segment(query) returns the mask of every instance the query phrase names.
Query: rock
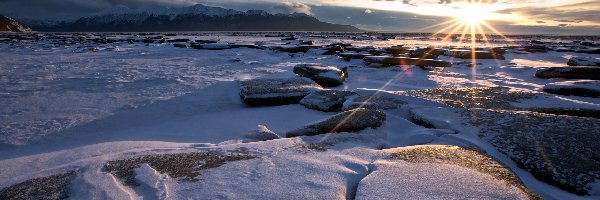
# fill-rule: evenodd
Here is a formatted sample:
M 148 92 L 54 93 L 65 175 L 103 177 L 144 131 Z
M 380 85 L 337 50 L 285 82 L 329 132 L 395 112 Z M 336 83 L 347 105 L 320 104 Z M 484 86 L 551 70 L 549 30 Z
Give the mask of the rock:
M 304 98 L 303 100 L 299 103 L 307 108 L 326 112 L 330 112 L 338 110 L 342 108 L 343 104 L 347 99 L 347 97 L 354 95 L 358 95 L 354 92 L 349 91 L 329 90 L 321 90 L 313 92 Z
M 377 110 L 361 108 L 343 112 L 317 123 L 308 125 L 302 128 L 291 131 L 286 134 L 286 137 L 307 136 L 312 136 L 321 134 L 343 132 L 357 132 L 369 128 L 376 128 L 382 126 L 386 119 L 386 116 L 384 112 Z
M 297 104 L 306 96 L 310 94 L 311 92 L 322 89 L 320 86 L 313 81 L 307 78 L 297 77 L 292 78 L 282 79 L 254 79 L 240 82 L 240 88 L 241 90 L 240 95 L 243 101 L 247 104 L 255 106 L 268 105 L 274 105 Z
M 290 53 L 305 53 L 309 51 L 311 49 L 316 49 L 322 47 L 320 46 L 315 46 L 303 45 L 301 46 L 283 47 L 274 47 L 271 49 L 275 50 Z
M 338 54 L 337 55 L 348 61 L 354 59 L 363 59 L 368 56 L 373 56 L 373 54 L 359 53 L 340 53 Z
M 231 48 L 229 44 L 221 43 L 211 43 L 207 44 L 202 44 L 194 48 L 198 49 L 215 50 L 220 50 L 231 49 Z
M 569 60 L 567 63 L 569 66 L 599 66 L 600 68 L 600 58 L 588 57 L 584 58 L 580 57 L 574 57 L 570 59 Z
M 326 66 L 311 64 L 301 64 L 297 65 L 293 68 L 293 72 L 303 77 L 310 78 L 318 84 L 324 87 L 333 87 L 337 86 L 342 85 L 345 80 L 348 76 L 347 67 L 341 70 L 335 67 L 331 66 Z
M 31 199 L 65 199 L 69 198 L 69 184 L 72 178 L 76 175 L 77 171 L 71 171 L 65 173 L 52 175 L 47 177 L 35 178 L 29 180 L 0 190 L 0 199 L 6 200 Z
M 321 55 L 335 55 L 340 53 L 344 53 L 344 51 L 345 51 L 343 46 L 337 45 L 335 46 L 330 46 L 325 48 L 326 52 L 325 52 Z
M 412 58 L 429 59 L 437 59 L 441 53 L 442 51 L 439 49 L 428 48 L 425 48 L 421 49 L 414 49 L 409 51 L 408 53 L 408 57 Z
M 173 44 L 174 47 L 183 48 L 188 48 L 188 45 L 186 44 Z
M 600 48 L 595 48 L 591 49 L 586 49 L 578 50 L 575 52 L 580 53 L 595 54 L 600 54 Z
M 364 58 L 364 62 L 378 64 L 385 66 L 408 65 L 413 65 L 421 67 L 451 67 L 452 63 L 445 61 L 440 60 L 424 59 L 412 58 L 402 57 L 380 56 L 368 56 Z
M 516 163 L 518 167 L 530 172 L 533 176 L 542 181 L 578 195 L 587 195 L 591 188 L 591 184 L 600 179 L 600 144 L 598 140 L 600 136 L 600 120 L 592 118 L 587 118 L 544 114 L 532 112 L 498 111 L 479 109 L 470 109 L 463 114 L 465 123 L 475 127 L 479 127 L 479 136 L 491 144 Z
M 512 170 L 492 157 L 484 153 L 477 150 L 464 148 L 456 146 L 438 145 L 430 145 L 426 146 L 420 146 L 395 149 L 385 150 L 392 157 L 411 163 L 423 163 L 441 165 L 451 165 L 455 167 L 470 169 L 490 176 L 502 183 L 518 188 L 525 195 L 525 199 L 541 199 L 541 197 L 529 190 Z M 494 195 L 489 198 L 499 198 Z M 517 198 L 515 194 L 511 199 Z M 502 195 L 507 195 L 506 193 Z
M 531 46 L 526 46 L 522 47 L 525 52 L 538 53 L 544 53 L 548 51 L 548 48 L 546 46 L 540 45 L 529 45 Z
M 270 130 L 264 125 L 258 125 L 256 130 L 244 136 L 246 138 L 258 141 L 264 141 L 277 139 L 281 138 L 277 134 Z
M 499 59 L 504 60 L 505 58 L 503 55 L 494 53 L 490 51 L 484 51 L 478 50 L 474 51 L 470 50 L 450 50 L 445 53 L 448 56 L 456 58 L 465 59 Z
M 11 18 L 0 15 L 0 32 L 31 32 L 32 30 L 27 26 Z
M 395 55 L 404 54 L 409 52 L 409 48 L 405 47 L 401 46 L 403 45 L 397 45 L 399 46 L 394 46 L 386 48 L 383 49 L 387 52 L 387 53 Z
M 600 80 L 600 67 L 550 67 L 552 68 L 541 69 L 536 72 L 535 76 L 539 78 L 555 78 L 576 79 L 585 79 Z
M 554 94 L 563 95 L 568 95 L 588 97 L 600 97 L 600 81 L 582 80 L 584 81 L 569 81 L 554 83 L 549 84 L 543 87 L 543 91 Z
M 399 99 L 394 98 L 381 95 L 371 95 L 369 96 L 363 96 L 351 99 L 344 103 L 343 110 L 351 110 L 357 108 L 379 109 L 383 110 L 398 109 L 407 103 Z

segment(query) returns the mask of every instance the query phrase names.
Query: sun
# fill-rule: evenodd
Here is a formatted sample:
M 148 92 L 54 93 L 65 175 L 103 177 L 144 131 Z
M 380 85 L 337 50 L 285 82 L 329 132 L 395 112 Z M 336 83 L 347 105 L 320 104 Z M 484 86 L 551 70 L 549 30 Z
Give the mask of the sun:
M 472 3 L 474 4 L 469 4 L 463 5 L 463 6 L 456 9 L 455 16 L 458 20 L 466 24 L 471 25 L 479 25 L 486 21 L 487 20 L 493 18 L 494 11 L 491 7 L 491 6 L 478 3 Z

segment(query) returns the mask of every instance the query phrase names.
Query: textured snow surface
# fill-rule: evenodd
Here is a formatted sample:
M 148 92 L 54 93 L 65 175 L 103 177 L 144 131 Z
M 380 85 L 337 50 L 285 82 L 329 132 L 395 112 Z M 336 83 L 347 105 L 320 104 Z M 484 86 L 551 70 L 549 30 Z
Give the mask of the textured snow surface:
M 491 87 L 502 86 L 515 90 L 541 93 L 545 85 L 565 81 L 558 79 L 539 79 L 533 76 L 539 67 L 566 65 L 568 58 L 582 54 L 554 52 L 539 54 L 505 54 L 506 60 L 481 60 L 475 69 L 466 65 L 470 61 L 441 56 L 441 60 L 455 62 L 453 67 L 429 71 L 409 66 L 382 68 L 368 68 L 360 58 L 347 62 L 335 56 L 323 55 L 324 49 L 313 49 L 305 53 L 292 54 L 269 50 L 241 48 L 215 51 L 176 48 L 169 44 L 140 44 L 118 43 L 103 45 L 57 45 L 46 41 L 31 45 L 27 43 L 10 44 L 0 43 L 0 153 L 0 189 L 32 179 L 77 170 L 69 188 L 71 199 L 343 199 L 347 198 L 368 199 L 466 199 L 517 199 L 525 197 L 521 192 L 486 174 L 461 167 L 438 164 L 417 164 L 391 159 L 382 149 L 419 145 L 444 144 L 480 149 L 513 170 L 530 190 L 548 199 L 598 199 L 598 184 L 590 186 L 592 196 L 580 197 L 541 182 L 522 169 L 490 144 L 478 138 L 473 127 L 465 126 L 449 106 L 434 101 L 401 95 L 398 91 L 485 86 Z M 279 135 L 328 118 L 336 114 L 308 109 L 301 105 L 289 105 L 265 107 L 248 107 L 240 98 L 239 81 L 260 78 L 288 78 L 296 76 L 292 71 L 294 66 L 306 63 L 319 63 L 326 66 L 348 67 L 349 76 L 344 85 L 330 89 L 354 91 L 363 97 L 372 95 L 387 97 L 403 102 L 385 111 L 386 120 L 381 127 L 353 133 L 341 133 L 251 142 L 244 136 L 257 130 L 257 124 Z M 224 154 L 247 153 L 257 158 L 231 162 L 215 168 L 201 170 L 197 182 L 174 179 L 145 164 L 135 169 L 135 180 L 140 183 L 139 187 L 127 187 L 114 175 L 103 170 L 105 162 L 150 154 L 181 153 L 179 152 L 210 151 Z M 519 108 L 540 107 L 558 107 L 599 109 L 599 98 L 550 95 L 509 104 Z M 229 36 L 213 33 L 202 36 L 175 36 L 195 40 L 219 40 L 223 43 L 259 43 L 277 46 L 283 42 L 278 38 Z M 317 43 L 351 42 L 355 45 L 380 47 L 401 44 L 414 47 L 446 44 L 420 40 L 358 41 L 338 39 L 318 39 Z M 433 121 L 436 129 L 422 127 L 413 117 Z

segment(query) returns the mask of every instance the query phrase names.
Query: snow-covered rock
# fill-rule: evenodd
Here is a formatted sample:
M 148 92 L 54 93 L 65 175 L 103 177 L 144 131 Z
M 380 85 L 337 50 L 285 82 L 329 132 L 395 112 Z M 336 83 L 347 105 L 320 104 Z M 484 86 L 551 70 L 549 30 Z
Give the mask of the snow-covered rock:
M 333 87 L 337 86 L 342 85 L 349 75 L 346 67 L 341 70 L 336 67 L 332 66 L 324 66 L 316 64 L 301 64 L 297 65 L 293 68 L 293 72 L 300 76 L 310 78 L 318 84 L 324 87 Z
M 536 72 L 535 76 L 539 78 L 554 78 L 577 79 L 585 79 L 600 80 L 600 67 L 550 67 L 552 68 L 541 69 Z
M 363 108 L 378 109 L 385 110 L 398 109 L 407 103 L 397 98 L 393 97 L 397 95 L 391 95 L 379 94 L 377 95 L 373 95 L 356 97 L 349 100 L 345 102 L 344 101 L 343 110 L 351 110 L 357 108 Z
M 585 96 L 586 97 L 600 97 L 600 81 L 594 80 L 595 81 L 589 80 L 583 80 L 581 81 L 569 81 L 553 83 L 545 85 L 543 88 L 544 91 L 549 93 L 563 95 Z
M 250 133 L 245 135 L 246 138 L 259 141 L 265 141 L 270 140 L 277 139 L 281 138 L 277 134 L 270 130 L 264 125 L 259 125 L 258 124 L 257 129 Z
M 307 108 L 326 112 L 330 112 L 335 111 L 342 108 L 343 104 L 347 99 L 348 97 L 354 95 L 358 95 L 354 92 L 349 91 L 329 90 L 319 90 L 321 91 L 316 91 L 310 94 L 303 99 L 300 104 Z
M 303 98 L 311 93 L 311 92 L 322 89 L 320 86 L 310 79 L 301 77 L 296 77 L 292 78 L 272 79 L 255 79 L 243 81 L 240 82 L 240 90 L 241 88 L 240 96 L 244 102 L 250 105 L 274 105 L 295 104 L 300 102 Z
M 600 68 L 600 58 L 590 57 L 573 57 L 566 63 L 570 66 L 599 66 Z
M 322 121 L 291 131 L 286 134 L 286 137 L 306 136 L 310 136 L 329 133 L 348 132 L 357 132 L 369 128 L 376 128 L 382 126 L 386 119 L 386 114 L 382 111 L 371 109 L 358 108 L 353 110 L 343 112 Z

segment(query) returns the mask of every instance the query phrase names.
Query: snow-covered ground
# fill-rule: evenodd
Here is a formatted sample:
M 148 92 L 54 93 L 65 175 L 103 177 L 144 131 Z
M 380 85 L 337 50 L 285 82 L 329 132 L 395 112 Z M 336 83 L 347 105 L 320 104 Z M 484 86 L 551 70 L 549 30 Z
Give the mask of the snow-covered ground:
M 411 108 L 449 108 L 431 112 L 448 125 L 443 129 L 429 129 L 411 122 L 409 109 L 386 110 L 387 120 L 382 127 L 354 133 L 332 134 L 246 143 L 245 135 L 254 131 L 258 125 L 263 125 L 279 135 L 336 114 L 307 109 L 302 104 L 265 107 L 249 107 L 240 100 L 239 80 L 259 78 L 282 78 L 295 76 L 291 69 L 297 64 L 310 63 L 349 68 L 349 77 L 344 85 L 330 89 L 349 90 L 364 94 L 443 88 L 482 87 L 504 86 L 516 91 L 543 93 L 544 86 L 566 80 L 537 78 L 533 75 L 541 67 L 563 67 L 571 57 L 590 57 L 590 53 L 557 52 L 520 54 L 508 51 L 505 60 L 477 60 L 476 67 L 470 67 L 471 61 L 443 56 L 439 59 L 454 62 L 453 67 L 429 71 L 413 66 L 378 68 L 367 67 L 362 60 L 345 61 L 334 55 L 322 55 L 325 50 L 312 49 L 306 53 L 291 54 L 267 49 L 242 48 L 222 50 L 204 50 L 176 48 L 169 44 L 120 43 L 89 46 L 75 44 L 70 46 L 54 45 L 47 40 L 38 44 L 26 43 L 0 43 L 0 159 L 0 189 L 31 179 L 74 170 L 78 171 L 69 186 L 69 196 L 73 199 L 339 199 L 347 198 L 368 199 L 442 199 L 465 198 L 490 199 L 528 199 L 527 192 L 482 172 L 455 165 L 398 161 L 388 156 L 388 152 L 418 145 L 454 145 L 481 149 L 511 169 L 532 192 L 549 199 L 594 199 L 600 195 L 600 180 L 590 191 L 591 196 L 577 196 L 540 181 L 476 135 L 468 126 L 463 126 L 458 117 L 444 111 L 452 110 L 446 105 L 421 99 L 403 99 Z M 135 169 L 135 180 L 141 184 L 136 187 L 128 186 L 103 169 L 107 161 L 129 158 L 141 155 L 188 152 L 199 150 L 226 154 L 243 152 L 257 157 L 252 159 L 229 162 L 219 167 L 203 170 L 198 181 L 183 181 L 174 179 L 146 164 Z M 551 95 L 557 100 L 529 99 L 514 105 L 520 107 L 564 107 L 600 110 L 600 98 Z M 337 42 L 348 42 L 358 46 L 382 47 L 403 44 L 413 47 L 450 44 L 418 40 L 362 41 L 335 39 L 317 39 L 317 43 L 325 45 Z M 218 36 L 221 42 L 254 43 L 277 45 L 283 42 L 278 38 L 231 36 Z M 193 39 L 218 39 L 214 36 L 188 36 Z M 490 46 L 506 46 L 515 44 L 494 43 Z

